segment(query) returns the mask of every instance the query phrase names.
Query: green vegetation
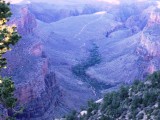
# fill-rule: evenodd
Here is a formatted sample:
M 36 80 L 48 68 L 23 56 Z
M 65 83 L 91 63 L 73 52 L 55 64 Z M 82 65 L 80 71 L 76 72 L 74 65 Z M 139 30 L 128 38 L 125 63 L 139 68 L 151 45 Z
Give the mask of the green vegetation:
M 76 117 L 77 113 L 74 109 L 70 114 L 71 115 L 66 116 L 66 119 L 69 120 L 76 120 Z M 65 119 L 65 116 L 64 117 Z
M 95 44 L 93 44 L 93 46 L 91 50 L 89 51 L 90 53 L 89 57 L 87 58 L 88 59 L 79 64 L 73 67 L 72 70 L 75 75 L 81 77 L 81 76 L 85 76 L 86 75 L 85 72 L 88 68 L 100 63 L 101 61 L 101 55 L 99 53 L 98 49 L 99 49 L 97 45 Z
M 4 65 L 8 64 L 6 62 L 6 58 L 2 57 L 3 53 L 4 54 L 11 49 L 10 46 L 11 45 L 15 45 L 18 41 L 20 38 L 20 37 L 16 31 L 16 27 L 14 26 L 9 26 L 5 24 L 9 21 L 9 17 L 11 17 L 11 11 L 10 13 L 9 3 L 5 3 L 5 1 L 1 0 L 0 1 L 0 68 L 2 68 L 7 67 Z
M 93 78 L 92 78 L 86 74 L 86 70 L 89 68 L 98 64 L 101 63 L 102 59 L 100 53 L 99 54 L 99 49 L 97 45 L 93 43 L 92 45 L 92 49 L 90 49 L 89 53 L 90 51 L 90 53 L 88 58 L 84 61 L 83 61 L 79 64 L 78 64 L 72 68 L 72 71 L 74 75 L 78 77 L 84 82 L 88 83 L 88 85 L 94 87 L 92 88 L 96 89 L 96 91 L 107 89 L 113 86 L 109 85 L 108 85 L 102 82 L 99 82 L 97 79 Z
M 18 41 L 20 38 L 20 37 L 17 32 L 15 26 L 9 26 L 6 24 L 11 16 L 12 15 L 9 7 L 9 3 L 4 2 L 6 1 L 0 0 L 0 70 L 7 67 L 6 66 L 7 62 L 6 63 L 6 58 L 3 57 L 3 54 L 7 53 L 6 52 L 11 50 L 11 45 L 15 45 Z M 15 105 L 16 107 L 16 103 L 17 99 L 14 96 L 14 89 L 15 91 L 14 83 L 11 79 L 6 77 L 4 78 L 0 77 L 0 104 L 3 105 L 4 108 L 8 110 L 8 118 L 5 119 L 14 119 L 13 117 L 16 113 L 14 109 Z
M 87 111 L 87 115 L 83 115 L 83 116 L 78 113 L 76 113 L 74 117 L 75 119 L 73 120 L 89 120 L 87 119 L 94 120 L 116 120 L 114 119 L 120 120 L 124 119 L 135 120 L 142 120 L 140 119 L 150 120 L 148 119 L 159 120 L 160 118 L 160 71 L 158 71 L 149 76 L 145 81 L 141 81 L 135 80 L 133 84 L 134 85 L 122 87 L 117 91 L 112 92 L 108 93 L 104 96 L 103 101 L 104 102 L 100 103 L 89 102 Z M 67 118 L 67 120 L 71 120 L 69 119 Z

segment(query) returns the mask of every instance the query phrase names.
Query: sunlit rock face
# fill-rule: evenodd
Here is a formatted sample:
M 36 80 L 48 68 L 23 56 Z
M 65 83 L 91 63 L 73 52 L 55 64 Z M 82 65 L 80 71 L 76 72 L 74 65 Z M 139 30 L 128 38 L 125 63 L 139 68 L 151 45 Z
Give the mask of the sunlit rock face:
M 16 95 L 18 98 L 19 103 L 24 105 L 25 109 L 23 114 L 18 116 L 17 118 L 27 120 L 41 120 L 39 119 L 49 120 L 60 117 L 65 114 L 74 109 L 79 109 L 85 105 L 89 99 L 97 99 L 107 92 L 111 90 L 117 89 L 119 85 L 126 83 L 130 83 L 135 79 L 142 79 L 151 73 L 160 69 L 160 40 L 160 20 L 159 3 L 156 1 L 152 1 L 138 0 L 133 2 L 132 0 L 128 1 L 123 0 L 114 2 L 104 1 L 98 1 L 94 0 L 90 2 L 80 1 L 73 2 L 72 0 L 65 1 L 61 0 L 56 3 L 54 1 L 43 2 L 45 1 L 24 1 L 17 4 L 11 4 L 13 15 L 9 24 L 16 24 L 22 37 L 21 41 L 13 48 L 13 50 L 5 55 L 8 61 L 8 68 L 2 72 L 5 76 L 12 76 L 16 86 Z M 97 88 L 95 88 L 89 83 L 74 75 L 72 70 L 74 66 L 88 60 L 93 43 L 98 46 L 98 51 L 102 59 L 100 63 L 89 67 L 85 72 L 85 75 L 92 80 L 95 80 L 97 84 Z M 110 87 L 96 91 L 102 83 Z
M 37 22 L 35 16 L 29 11 L 27 6 L 24 7 L 20 8 L 22 9 L 18 9 L 19 15 L 15 17 L 14 17 L 12 21 L 10 21 L 10 24 L 16 24 L 19 32 L 21 33 L 19 34 L 26 34 L 24 35 L 28 34 L 33 33 L 33 32 L 37 25 Z M 14 11 L 17 12 L 17 10 Z M 14 7 L 13 8 L 14 10 Z

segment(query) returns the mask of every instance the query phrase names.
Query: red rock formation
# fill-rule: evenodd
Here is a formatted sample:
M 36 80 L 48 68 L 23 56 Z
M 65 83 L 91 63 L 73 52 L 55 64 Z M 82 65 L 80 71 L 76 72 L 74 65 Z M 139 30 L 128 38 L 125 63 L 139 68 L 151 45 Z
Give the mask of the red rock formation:
M 32 46 L 32 47 L 29 51 L 31 52 L 29 53 L 35 56 L 41 56 L 42 55 L 43 47 L 42 43 L 36 43 L 36 44 Z
M 21 8 L 21 14 L 20 18 L 18 17 L 13 19 L 10 23 L 11 24 L 16 24 L 17 27 L 19 32 L 24 35 L 26 35 L 32 33 L 37 26 L 37 24 L 35 16 L 31 13 L 29 11 L 27 7 L 23 7 L 25 8 Z

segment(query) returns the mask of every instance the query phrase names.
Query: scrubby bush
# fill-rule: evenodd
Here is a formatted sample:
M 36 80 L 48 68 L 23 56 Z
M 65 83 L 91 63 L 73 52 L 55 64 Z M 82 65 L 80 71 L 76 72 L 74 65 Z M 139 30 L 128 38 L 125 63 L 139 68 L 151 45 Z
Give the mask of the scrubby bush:
M 160 71 L 158 72 L 156 72 L 149 76 L 145 81 L 141 81 L 137 80 L 130 86 L 124 86 L 122 87 L 117 91 L 110 92 L 105 95 L 103 99 L 103 102 L 97 106 L 96 105 L 93 101 L 90 101 L 88 105 L 88 112 L 87 117 L 84 117 L 83 120 L 87 120 L 92 118 L 97 119 L 98 117 L 98 113 L 95 113 L 93 116 L 92 111 L 98 112 L 99 111 L 100 111 L 102 115 L 100 120 L 106 120 L 125 119 L 126 116 L 128 120 L 129 119 L 136 120 L 138 119 L 139 120 L 144 118 L 144 113 L 148 120 L 149 119 L 153 118 L 156 120 L 160 120 L 160 75 Z

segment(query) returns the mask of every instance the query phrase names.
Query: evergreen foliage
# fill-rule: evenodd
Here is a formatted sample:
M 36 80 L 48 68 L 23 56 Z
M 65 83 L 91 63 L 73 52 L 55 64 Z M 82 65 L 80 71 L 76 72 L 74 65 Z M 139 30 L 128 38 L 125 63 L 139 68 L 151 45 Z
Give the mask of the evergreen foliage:
M 92 78 L 88 75 L 86 73 L 87 69 L 89 69 L 89 68 L 101 63 L 102 59 L 101 54 L 99 52 L 99 47 L 94 43 L 93 42 L 92 47 L 89 51 L 90 54 L 89 55 L 87 58 L 88 59 L 83 60 L 82 62 L 78 64 L 73 67 L 72 66 L 72 71 L 74 75 L 81 79 L 82 81 L 86 83 L 94 89 L 96 89 L 94 90 L 98 92 L 97 93 L 101 90 L 107 89 L 113 86 L 109 84 L 105 84 L 104 82 L 99 82 L 96 78 Z
M 89 50 L 89 54 L 90 53 L 88 58 L 84 61 L 83 61 L 79 64 L 78 64 L 72 68 L 73 73 L 77 76 L 82 77 L 80 76 L 85 76 L 85 72 L 88 68 L 100 63 L 101 61 L 101 56 L 98 49 L 100 48 L 95 44 L 93 42 L 92 47 L 93 48 Z
M 156 120 L 160 120 L 160 71 L 159 71 L 157 72 L 156 72 L 151 75 L 144 81 L 135 80 L 134 83 L 130 86 L 125 86 L 121 87 L 118 91 L 114 91 L 106 94 L 103 99 L 102 103 L 89 102 L 87 111 L 87 115 L 81 116 L 81 115 L 77 113 L 74 120 L 123 120 L 127 119 L 132 120 L 140 120 L 144 119 L 148 120 L 151 119 Z M 71 120 L 69 119 L 68 119 L 66 120 Z
M 9 3 L 7 3 L 3 0 L 0 0 L 0 70 L 1 70 L 6 67 L 7 61 L 6 63 L 6 58 L 3 57 L 3 56 L 6 52 L 11 50 L 11 47 L 17 43 L 20 38 L 19 34 L 17 33 L 16 28 L 15 26 L 11 26 L 7 25 L 7 23 L 12 14 L 10 10 Z M 14 97 L 14 89 L 15 91 L 14 83 L 11 79 L 6 77 L 4 78 L 0 77 L 0 104 L 2 104 L 8 111 L 8 118 L 6 119 L 14 119 L 13 117 L 16 112 L 15 113 L 13 109 L 16 105 L 16 101 L 18 100 Z
M 0 0 L 0 69 L 6 67 L 6 58 L 5 58 L 1 56 L 7 52 L 7 51 L 11 50 L 11 46 L 9 45 L 15 45 L 18 41 L 20 38 L 20 37 L 17 32 L 16 29 L 16 27 L 14 26 L 9 26 L 5 24 L 9 21 L 9 19 L 11 16 L 12 15 L 9 7 L 9 3 L 4 2 L 6 1 Z

